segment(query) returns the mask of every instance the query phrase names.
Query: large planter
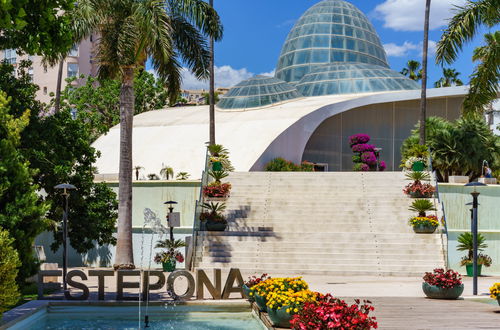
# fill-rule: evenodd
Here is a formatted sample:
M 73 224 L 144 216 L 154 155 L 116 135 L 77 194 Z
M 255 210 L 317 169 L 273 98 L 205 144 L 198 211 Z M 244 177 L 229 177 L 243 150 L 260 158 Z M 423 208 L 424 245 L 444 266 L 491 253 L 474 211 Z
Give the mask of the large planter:
M 255 302 L 259 308 L 259 309 L 261 312 L 265 312 L 267 309 L 266 302 L 266 298 L 261 296 L 255 291 L 254 292 Z
M 284 306 L 280 309 L 268 309 L 268 315 L 272 322 L 273 322 L 274 326 L 284 328 L 290 328 L 290 320 L 292 319 L 293 315 L 289 313 L 286 312 L 288 306 Z
M 420 161 L 416 161 L 418 162 L 414 162 L 412 166 L 412 170 L 418 172 L 424 171 L 425 167 L 425 166 L 424 162 Z
M 425 294 L 428 298 L 435 299 L 457 299 L 462 294 L 464 290 L 464 286 L 463 284 L 456 286 L 452 288 L 443 288 L 423 282 L 422 284 L 422 288 Z
M 467 276 L 472 277 L 473 277 L 473 264 L 466 264 L 466 268 Z M 477 275 L 480 276 L 481 274 L 482 269 L 482 265 L 480 264 L 478 264 L 477 269 Z
M 431 225 L 427 225 L 419 224 L 420 225 L 415 225 L 414 224 L 413 229 L 415 233 L 423 233 L 430 234 L 434 233 L 437 227 Z
M 222 171 L 223 169 L 222 163 L 219 161 L 214 161 L 216 162 L 212 162 L 212 170 L 215 171 Z
M 163 271 L 166 272 L 173 272 L 176 268 L 176 261 L 175 259 L 171 259 L 166 262 L 164 262 L 162 263 Z
M 207 221 L 206 224 L 206 230 L 209 231 L 225 231 L 227 224 L 226 222 L 221 222 Z
M 248 286 L 247 287 L 244 283 L 242 287 L 244 295 L 249 301 L 253 302 L 255 300 L 254 297 L 250 296 L 250 292 L 251 290 Z

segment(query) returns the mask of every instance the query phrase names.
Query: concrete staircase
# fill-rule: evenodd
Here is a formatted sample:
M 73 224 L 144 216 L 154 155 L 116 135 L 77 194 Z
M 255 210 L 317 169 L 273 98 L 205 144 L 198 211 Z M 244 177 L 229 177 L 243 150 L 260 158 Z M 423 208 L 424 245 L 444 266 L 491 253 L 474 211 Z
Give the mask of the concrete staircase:
M 440 234 L 415 234 L 407 221 L 414 214 L 407 210 L 412 201 L 402 193 L 403 186 L 408 183 L 401 172 L 340 172 L 318 173 L 292 172 L 256 172 L 240 173 L 236 172 L 227 179 L 233 186 L 231 196 L 226 203 L 229 226 L 227 232 L 199 232 L 198 243 L 195 254 L 194 267 L 203 269 L 220 268 L 239 268 L 243 273 L 298 274 L 323 274 L 343 276 L 364 275 L 391 276 L 418 276 L 437 267 L 444 267 L 445 259 Z

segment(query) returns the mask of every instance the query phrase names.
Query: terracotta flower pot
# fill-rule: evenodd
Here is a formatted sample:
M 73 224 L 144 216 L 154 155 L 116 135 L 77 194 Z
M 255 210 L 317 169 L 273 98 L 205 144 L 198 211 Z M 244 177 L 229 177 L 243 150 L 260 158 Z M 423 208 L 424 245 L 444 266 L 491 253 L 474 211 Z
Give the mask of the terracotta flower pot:
M 290 320 L 291 320 L 293 316 L 294 315 L 286 312 L 286 310 L 290 307 L 288 306 L 284 306 L 280 309 L 268 309 L 268 315 L 271 320 L 276 327 L 286 328 L 290 328 Z
M 457 299 L 462 294 L 464 290 L 464 286 L 463 284 L 456 286 L 452 288 L 444 288 L 433 285 L 428 284 L 427 282 L 422 282 L 422 288 L 425 294 L 428 298 L 435 299 Z

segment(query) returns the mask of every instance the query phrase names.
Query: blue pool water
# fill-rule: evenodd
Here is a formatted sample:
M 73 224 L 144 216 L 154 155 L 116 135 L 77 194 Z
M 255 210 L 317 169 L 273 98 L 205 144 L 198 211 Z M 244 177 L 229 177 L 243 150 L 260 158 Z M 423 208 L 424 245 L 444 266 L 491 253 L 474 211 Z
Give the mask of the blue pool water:
M 45 308 L 9 328 L 15 330 L 19 329 L 28 330 L 48 329 L 52 330 L 73 329 L 100 329 L 104 330 L 127 329 L 144 329 L 144 318 L 145 308 L 142 309 L 142 322 L 139 323 L 137 306 L 116 307 L 104 306 L 56 306 Z M 247 306 L 219 306 L 215 305 L 201 306 L 182 305 L 180 306 L 160 306 L 150 307 L 148 312 L 150 321 L 148 330 L 171 329 L 202 330 L 230 330 L 234 329 L 253 330 L 267 329 L 250 310 Z

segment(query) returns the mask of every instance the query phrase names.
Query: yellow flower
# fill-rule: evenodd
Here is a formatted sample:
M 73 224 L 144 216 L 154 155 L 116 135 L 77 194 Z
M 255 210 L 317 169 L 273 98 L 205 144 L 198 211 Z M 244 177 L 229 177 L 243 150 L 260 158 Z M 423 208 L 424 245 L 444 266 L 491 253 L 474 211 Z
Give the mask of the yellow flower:
M 296 308 L 294 308 L 294 312 L 297 313 L 298 311 L 298 309 Z

